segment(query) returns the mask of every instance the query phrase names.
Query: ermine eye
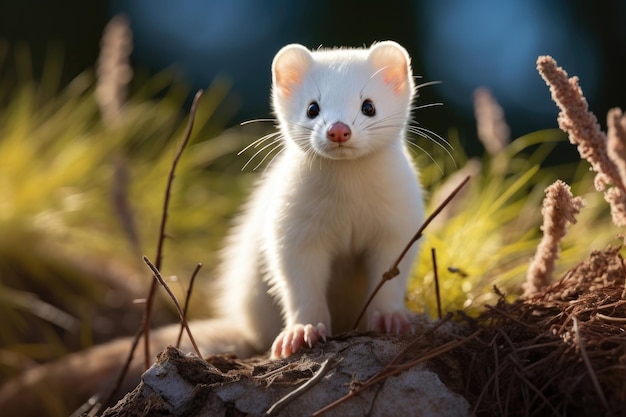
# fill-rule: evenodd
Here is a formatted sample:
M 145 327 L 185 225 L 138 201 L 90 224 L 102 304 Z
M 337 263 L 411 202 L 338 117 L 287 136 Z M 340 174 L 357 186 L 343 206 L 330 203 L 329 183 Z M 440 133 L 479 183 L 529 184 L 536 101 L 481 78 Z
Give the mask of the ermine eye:
M 369 117 L 375 116 L 376 112 L 376 111 L 375 107 L 370 99 L 365 99 L 362 105 L 362 109 L 361 110 L 363 114 Z
M 319 114 L 320 112 L 320 108 L 318 103 L 314 101 L 310 103 L 307 109 L 306 113 L 308 118 L 312 119 L 316 118 Z

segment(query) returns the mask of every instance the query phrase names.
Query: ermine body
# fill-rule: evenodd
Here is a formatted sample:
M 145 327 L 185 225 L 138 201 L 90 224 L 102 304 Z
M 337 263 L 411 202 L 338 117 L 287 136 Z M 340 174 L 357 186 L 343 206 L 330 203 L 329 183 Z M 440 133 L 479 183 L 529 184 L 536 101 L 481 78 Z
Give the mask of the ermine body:
M 336 49 L 310 52 L 300 45 L 288 45 L 279 52 L 273 61 L 273 105 L 283 139 L 283 149 L 266 172 L 229 239 L 220 273 L 223 295 L 220 311 L 233 321 L 260 351 L 273 343 L 273 356 L 288 356 L 304 345 L 311 345 L 333 332 L 347 330 L 354 322 L 365 299 L 407 244 L 423 220 L 422 192 L 416 171 L 406 150 L 405 137 L 414 91 L 408 53 L 395 42 L 382 42 L 369 49 Z M 375 298 L 367 314 L 367 328 L 397 333 L 408 331 L 408 314 L 403 304 L 407 281 L 416 251 L 414 247 L 401 262 L 399 276 L 385 285 Z
M 341 49 L 310 51 L 299 45 L 287 45 L 276 56 L 272 65 L 273 85 L 272 100 L 281 136 L 282 150 L 265 172 L 227 240 L 218 272 L 218 287 L 210 304 L 216 304 L 218 318 L 189 323 L 196 341 L 204 354 L 232 352 L 244 357 L 271 349 L 272 357 L 285 357 L 330 335 L 351 328 L 367 297 L 404 248 L 423 221 L 422 189 L 407 150 L 405 139 L 415 90 L 408 53 L 395 42 L 381 42 L 368 49 Z M 67 407 L 69 413 L 93 394 L 107 392 L 127 357 L 131 341 L 122 339 L 81 352 L 29 371 L 0 389 L 0 409 L 26 416 L 42 415 L 51 398 Z M 409 330 L 409 315 L 404 304 L 406 284 L 418 248 L 413 246 L 399 265 L 400 274 L 382 287 L 367 312 L 365 327 L 382 332 L 404 333 Z M 155 353 L 175 342 L 180 325 L 172 325 L 151 331 L 151 350 Z M 135 387 L 143 370 L 141 341 L 120 394 Z M 182 349 L 192 351 L 189 340 L 183 339 Z

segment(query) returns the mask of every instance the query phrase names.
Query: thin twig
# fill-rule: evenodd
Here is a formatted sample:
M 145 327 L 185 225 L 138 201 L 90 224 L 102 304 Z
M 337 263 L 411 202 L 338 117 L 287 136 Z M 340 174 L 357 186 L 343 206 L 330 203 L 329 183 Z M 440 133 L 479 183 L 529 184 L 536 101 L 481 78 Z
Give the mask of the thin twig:
M 522 326 L 528 328 L 533 329 L 536 328 L 532 325 L 516 318 L 510 314 L 494 306 L 489 305 L 485 304 L 485 308 L 493 311 L 497 313 Z
M 482 388 L 478 396 L 474 402 L 474 405 L 472 409 L 469 414 L 471 416 L 478 415 L 477 411 L 482 402 L 483 397 L 487 394 L 489 386 L 493 383 L 497 376 L 499 371 L 497 370 L 490 374 L 488 379 L 482 384 Z
M 450 202 L 467 183 L 471 179 L 468 175 L 431 214 L 423 223 L 416 233 L 406 246 L 387 272 L 384 273 L 382 278 L 369 297 L 361 311 L 357 319 L 353 328 L 356 330 L 366 311 L 373 299 L 385 282 L 389 281 L 399 274 L 398 266 L 412 245 L 421 238 L 425 229 Z
M 198 263 L 191 276 L 185 299 L 185 303 L 183 309 L 183 316 L 186 321 L 187 319 L 188 308 L 190 303 L 190 299 L 195 279 L 199 271 L 203 265 L 202 263 Z M 179 333 L 176 344 L 176 347 L 179 349 L 184 329 L 184 327 L 181 320 L 181 325 Z
M 135 352 L 140 340 L 143 333 L 143 326 L 139 326 L 134 336 L 131 344 L 131 348 L 128 354 L 125 362 L 121 369 L 115 382 L 112 386 L 105 400 L 101 403 L 97 403 L 93 406 L 100 408 L 102 404 L 109 404 L 114 396 L 120 388 L 122 384 L 134 357 Z
M 573 332 L 575 336 L 575 341 L 579 347 L 580 353 L 583 359 L 588 371 L 593 384 L 606 410 L 610 410 L 608 403 L 601 386 L 597 378 L 597 376 L 593 368 L 584 346 L 584 341 L 580 332 L 578 320 L 575 315 L 572 320 L 573 320 Z
M 358 386 L 358 388 L 351 391 L 345 395 L 312 414 L 312 417 L 317 417 L 327 412 L 338 405 L 359 394 L 368 388 L 388 378 L 399 374 L 425 361 L 435 358 L 460 346 L 472 340 L 481 333 L 481 329 L 463 339 L 456 341 L 446 343 L 434 349 L 427 354 L 399 366 L 390 369 L 376 374 Z
M 70 415 L 70 417 L 82 417 L 97 414 L 103 404 L 99 401 L 100 397 L 99 393 L 92 396 Z
M 181 323 L 185 328 L 196 353 L 201 360 L 203 357 L 196 343 L 190 330 L 182 309 L 177 299 L 167 284 L 162 277 L 159 271 L 153 263 L 145 256 L 143 256 L 143 260 L 148 266 L 152 271 L 154 276 L 158 281 L 164 288 L 173 301 L 175 305 L 178 312 Z
M 433 265 L 434 277 L 436 297 L 438 316 L 440 320 L 442 317 L 442 310 L 440 294 L 439 281 L 438 270 L 437 266 L 436 253 L 436 248 L 431 248 L 432 261 Z
M 266 416 L 276 415 L 281 410 L 288 404 L 318 383 L 325 374 L 340 361 L 331 357 L 327 359 L 321 364 L 320 368 L 312 378 L 274 403 L 264 414 Z
M 203 90 L 198 90 L 193 100 L 187 125 L 186 130 L 177 152 L 174 157 L 168 175 L 165 192 L 159 234 L 156 251 L 155 263 L 156 269 L 161 269 L 163 254 L 163 248 L 166 235 L 165 230 L 168 216 L 169 204 L 172 186 L 175 175 L 175 171 L 184 149 L 190 138 L 194 124 L 195 116 L 199 101 L 203 93 Z M 150 345 L 150 322 L 156 286 L 156 280 L 152 281 L 147 299 L 142 323 L 142 327 L 144 336 L 144 357 L 145 367 L 148 368 L 151 362 Z
M 269 381 L 269 378 L 277 374 L 283 373 L 284 371 L 289 370 L 295 368 L 296 363 L 289 362 L 284 365 L 260 375 L 254 375 L 253 378 L 259 380 L 267 380 Z M 269 387 L 270 386 L 272 382 L 267 382 L 267 387 Z
M 558 411 L 556 408 L 539 388 L 537 387 L 524 375 L 523 370 L 517 366 L 513 368 L 514 373 L 525 383 L 527 387 L 535 393 L 535 397 L 532 401 L 533 403 L 537 397 L 543 402 L 542 406 L 546 406 L 551 409 L 551 415 L 558 416 Z M 526 404 L 527 410 L 530 412 L 532 404 Z M 534 410 L 539 411 L 542 407 Z
M 492 341 L 491 340 L 491 344 L 493 351 L 494 364 L 493 364 L 495 371 L 494 389 L 495 393 L 495 402 L 499 409 L 499 415 L 503 416 L 504 415 L 502 408 L 502 402 L 500 398 L 500 389 L 501 385 L 500 378 L 500 373 L 502 368 L 500 366 L 500 357 L 498 353 L 499 348 L 498 337 L 501 332 L 497 332 Z
M 609 316 L 599 313 L 597 313 L 596 316 L 597 318 L 611 322 L 622 323 L 626 323 L 626 318 L 614 317 Z
M 416 337 L 401 350 L 385 367 L 392 367 L 396 365 L 402 358 L 406 353 L 410 351 L 420 342 L 427 336 L 432 334 L 452 318 L 454 314 L 450 312 L 442 319 L 441 319 L 430 328 L 423 332 L 423 333 Z
M 455 341 L 448 342 L 436 348 L 425 355 L 410 361 L 406 363 L 391 369 L 388 373 L 380 374 L 373 378 L 368 379 L 361 388 L 366 388 L 366 384 L 370 386 L 391 376 L 397 375 L 398 374 L 428 360 L 433 359 L 466 343 L 472 340 L 482 332 L 480 329 L 463 339 Z
M 150 363 L 149 338 L 149 326 L 154 295 L 156 288 L 156 281 L 152 280 L 143 315 L 142 321 L 133 338 L 130 349 L 125 362 L 121 369 L 115 382 L 111 388 L 103 403 L 108 404 L 119 389 L 130 367 L 134 354 L 143 333 L 145 336 L 145 368 L 149 367 Z M 169 202 L 169 196 L 176 166 L 184 148 L 189 140 L 191 133 L 199 100 L 203 94 L 203 90 L 198 90 L 194 98 L 191 108 L 188 122 L 184 137 L 170 169 L 165 196 L 160 232 L 157 245 L 157 265 L 160 267 L 162 256 L 162 249 L 165 238 L 165 227 Z

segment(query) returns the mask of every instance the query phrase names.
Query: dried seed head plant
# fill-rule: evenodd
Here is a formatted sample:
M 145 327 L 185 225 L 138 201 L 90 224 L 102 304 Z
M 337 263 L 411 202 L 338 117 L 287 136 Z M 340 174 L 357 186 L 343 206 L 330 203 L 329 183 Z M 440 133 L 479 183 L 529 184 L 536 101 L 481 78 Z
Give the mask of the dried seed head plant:
M 607 144 L 609 157 L 616 165 L 622 185 L 626 184 L 626 117 L 619 108 L 614 108 L 609 111 L 607 115 Z M 624 213 L 626 213 L 626 190 L 623 188 L 613 187 L 606 191 L 606 198 L 611 204 L 611 212 L 615 223 L 619 226 L 623 226 L 623 224 L 617 224 L 616 217 L 624 222 Z
M 96 97 L 104 123 L 109 125 L 119 123 L 121 111 L 127 96 L 127 87 L 132 77 L 132 70 L 129 63 L 129 57 L 132 50 L 132 35 L 127 17 L 122 16 L 115 16 L 106 26 L 102 37 L 100 53 L 97 64 L 97 76 Z
M 540 56 L 537 61 L 537 69 L 550 88 L 552 98 L 561 110 L 558 117 L 559 127 L 568 134 L 571 143 L 576 144 L 580 155 L 590 163 L 593 170 L 597 173 L 594 181 L 596 189 L 604 192 L 605 199 L 610 205 L 613 222 L 620 227 L 626 226 L 626 186 L 617 164 L 610 154 L 607 137 L 602 131 L 594 114 L 588 110 L 588 104 L 578 83 L 578 77 L 568 78 L 568 74 L 549 56 Z M 614 158 L 622 159 L 624 152 L 614 151 Z M 617 123 L 612 130 L 618 132 Z M 623 138 L 623 126 L 620 122 L 621 132 Z
M 477 133 L 478 137 L 483 144 L 490 155 L 495 155 L 501 152 L 510 142 L 510 129 L 504 117 L 504 112 L 502 108 L 493 96 L 489 89 L 482 87 L 474 90 L 474 110 L 477 127 Z
M 607 115 L 607 122 L 608 154 L 611 159 L 616 164 L 622 183 L 626 183 L 626 117 L 619 108 L 614 108 L 609 111 Z
M 560 180 L 546 188 L 542 208 L 543 224 L 541 228 L 543 235 L 542 239 L 538 246 L 534 257 L 527 272 L 526 282 L 522 286 L 525 296 L 529 296 L 550 283 L 556 260 L 559 258 L 560 248 L 560 242 L 567 232 L 567 223 L 575 224 L 577 215 L 584 204 L 582 198 L 573 196 L 568 185 Z

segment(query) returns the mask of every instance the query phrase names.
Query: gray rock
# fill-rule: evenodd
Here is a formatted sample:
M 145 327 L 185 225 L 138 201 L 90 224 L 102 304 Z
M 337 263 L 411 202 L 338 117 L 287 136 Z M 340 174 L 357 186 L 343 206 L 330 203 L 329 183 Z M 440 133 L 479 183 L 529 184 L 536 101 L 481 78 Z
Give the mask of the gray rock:
M 117 404 L 104 413 L 105 417 L 142 416 L 183 416 L 187 417 L 232 416 L 263 416 L 275 404 L 288 395 L 295 396 L 275 406 L 273 415 L 308 416 L 357 388 L 369 378 L 380 373 L 412 339 L 408 337 L 354 335 L 332 340 L 284 360 L 270 360 L 266 357 L 242 360 L 222 355 L 207 358 L 208 363 L 194 356 L 189 356 L 170 346 L 161 353 L 157 361 L 143 376 L 140 385 Z M 328 417 L 381 416 L 463 417 L 469 415 L 469 403 L 442 383 L 442 378 L 449 381 L 458 375 L 458 364 L 451 354 L 444 358 L 438 358 L 437 366 L 426 361 L 393 376 L 389 376 L 344 401 L 324 414 Z M 423 345 L 408 353 L 402 363 L 415 358 L 426 351 Z M 319 373 L 319 377 L 302 390 L 301 394 L 291 394 Z

